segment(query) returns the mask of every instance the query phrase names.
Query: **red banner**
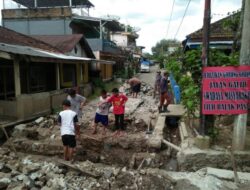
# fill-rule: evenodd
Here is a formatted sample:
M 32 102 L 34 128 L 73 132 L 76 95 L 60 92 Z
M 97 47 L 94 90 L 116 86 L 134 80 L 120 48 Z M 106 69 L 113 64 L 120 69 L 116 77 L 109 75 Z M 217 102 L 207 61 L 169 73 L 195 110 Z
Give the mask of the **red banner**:
M 203 68 L 202 91 L 202 113 L 205 114 L 217 115 L 224 114 L 240 114 L 247 113 L 250 106 L 250 66 L 239 66 L 237 67 L 230 66 L 226 67 L 207 67 Z

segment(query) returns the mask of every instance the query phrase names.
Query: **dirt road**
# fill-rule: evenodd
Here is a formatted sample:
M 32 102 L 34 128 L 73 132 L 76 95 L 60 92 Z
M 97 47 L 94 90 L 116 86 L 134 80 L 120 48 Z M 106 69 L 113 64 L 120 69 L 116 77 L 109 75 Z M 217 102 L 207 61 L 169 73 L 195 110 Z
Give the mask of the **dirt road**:
M 142 81 L 148 84 L 153 87 L 154 85 L 154 83 L 156 72 L 159 68 L 158 65 L 153 65 L 155 66 L 151 66 L 150 69 L 150 73 L 140 73 L 138 74 L 138 78 Z

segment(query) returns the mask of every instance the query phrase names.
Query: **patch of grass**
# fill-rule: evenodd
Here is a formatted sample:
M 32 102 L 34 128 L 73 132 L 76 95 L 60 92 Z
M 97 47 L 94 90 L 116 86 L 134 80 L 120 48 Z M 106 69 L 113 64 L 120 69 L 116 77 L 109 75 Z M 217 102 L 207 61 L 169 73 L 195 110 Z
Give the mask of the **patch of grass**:
M 111 81 L 109 82 L 104 83 L 103 87 L 94 87 L 94 92 L 90 97 L 89 95 L 88 100 L 90 100 L 90 101 L 95 99 L 100 96 L 100 93 L 103 88 L 108 92 L 111 92 L 113 88 L 117 88 L 122 84 L 114 81 Z

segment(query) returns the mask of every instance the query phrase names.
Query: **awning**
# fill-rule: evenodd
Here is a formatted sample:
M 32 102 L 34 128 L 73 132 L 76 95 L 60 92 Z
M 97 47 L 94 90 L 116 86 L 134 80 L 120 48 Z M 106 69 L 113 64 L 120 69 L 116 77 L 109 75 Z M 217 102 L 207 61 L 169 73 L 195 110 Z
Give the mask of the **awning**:
M 89 61 L 93 60 L 93 59 L 81 57 L 69 56 L 62 54 L 58 53 L 50 52 L 35 48 L 27 46 L 13 45 L 2 43 L 0 43 L 0 51 L 11 53 L 13 54 L 26 55 L 37 57 L 51 58 L 67 60 L 78 61 Z

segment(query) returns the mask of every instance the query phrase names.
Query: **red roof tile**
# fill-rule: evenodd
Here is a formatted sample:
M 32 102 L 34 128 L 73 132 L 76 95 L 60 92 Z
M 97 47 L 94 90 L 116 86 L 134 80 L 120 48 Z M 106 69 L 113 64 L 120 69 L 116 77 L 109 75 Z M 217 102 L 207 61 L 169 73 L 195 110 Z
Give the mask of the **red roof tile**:
M 64 53 L 55 47 L 51 46 L 51 45 L 44 42 L 31 37 L 14 31 L 0 26 L 0 43 L 3 43 L 15 45 L 28 46 L 35 48 L 41 49 L 47 51 L 58 53 Z
M 74 34 L 70 35 L 37 35 L 31 36 L 34 38 L 42 41 L 55 47 L 65 53 L 71 52 L 79 41 L 80 41 L 83 36 L 82 34 Z

